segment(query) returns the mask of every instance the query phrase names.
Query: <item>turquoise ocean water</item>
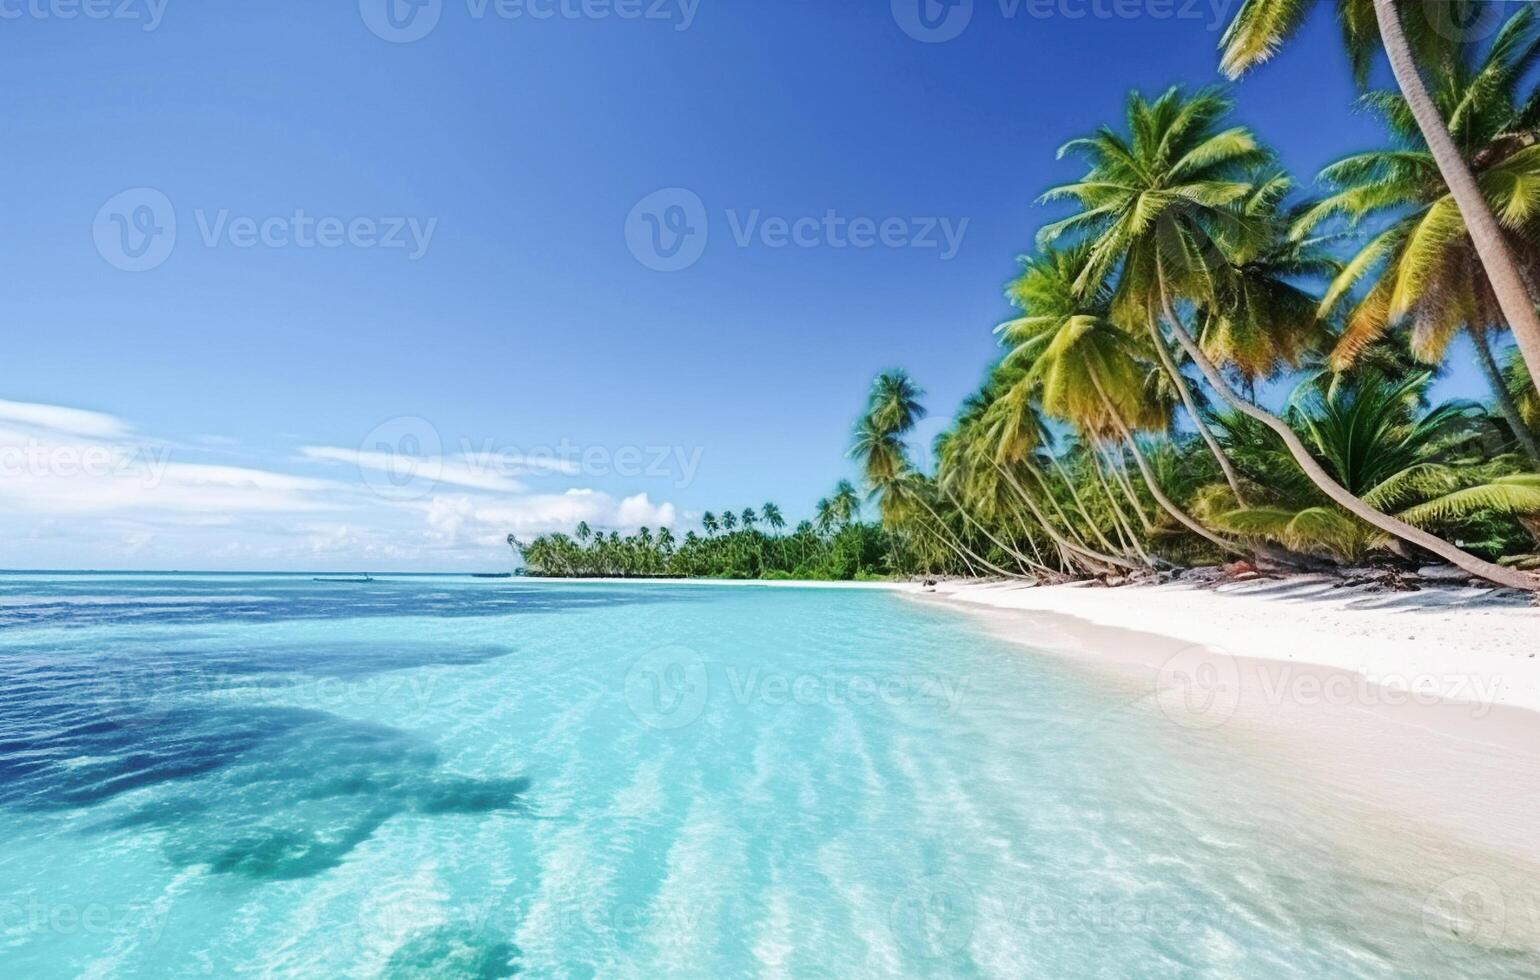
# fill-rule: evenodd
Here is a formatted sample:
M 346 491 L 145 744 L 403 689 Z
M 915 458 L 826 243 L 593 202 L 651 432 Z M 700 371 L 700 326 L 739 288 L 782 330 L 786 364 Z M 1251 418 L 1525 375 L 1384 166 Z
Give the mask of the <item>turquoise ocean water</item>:
M 1172 724 L 1135 691 L 986 635 L 962 615 L 878 591 L 533 583 L 401 576 L 364 584 L 321 584 L 304 576 L 0 575 L 0 977 L 1080 977 L 1534 976 L 1534 959 L 1482 934 L 1480 909 L 1440 911 L 1425 882 L 1387 871 L 1372 838 L 1308 800 L 1270 799 L 1243 750 Z

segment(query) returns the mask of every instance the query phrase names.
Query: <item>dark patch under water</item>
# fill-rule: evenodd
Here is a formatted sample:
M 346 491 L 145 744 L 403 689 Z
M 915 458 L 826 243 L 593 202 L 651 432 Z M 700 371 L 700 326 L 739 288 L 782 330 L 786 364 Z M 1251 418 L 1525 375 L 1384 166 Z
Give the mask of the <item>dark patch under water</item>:
M 252 705 L 265 690 L 345 682 L 345 690 L 422 706 L 432 690 L 413 688 L 415 667 L 478 665 L 516 652 L 509 647 L 431 639 L 329 642 L 319 649 L 302 643 L 238 645 L 176 625 L 198 619 L 226 621 L 247 616 L 300 618 L 418 612 L 441 616 L 484 614 L 510 596 L 485 588 L 435 590 L 413 583 L 371 595 L 283 581 L 273 601 L 197 601 L 154 612 L 177 589 L 202 596 L 249 593 L 251 582 L 134 580 L 126 586 L 130 601 L 98 605 L 77 601 L 99 585 L 84 577 L 46 585 L 60 601 L 27 608 L 53 626 L 89 626 L 143 614 L 143 627 L 115 636 L 112 650 L 97 650 L 84 632 L 52 629 L 0 646 L 0 806 L 35 811 L 101 807 L 85 832 L 101 834 L 158 830 L 170 862 L 256 880 L 302 879 L 335 867 L 388 821 L 403 814 L 438 816 L 527 813 L 528 780 L 519 776 L 485 779 L 444 771 L 435 746 L 406 730 L 305 707 Z M 128 809 L 118 801 L 130 792 L 154 790 L 154 801 Z M 0 577 L 0 596 L 17 593 L 17 584 Z M 519 603 L 526 610 L 560 603 L 558 599 Z M 155 597 L 136 608 L 135 591 Z
M 383 980 L 497 980 L 518 974 L 517 960 L 521 952 L 517 947 L 495 935 L 472 927 L 448 925 L 422 931 L 412 936 L 392 955 L 382 974 Z

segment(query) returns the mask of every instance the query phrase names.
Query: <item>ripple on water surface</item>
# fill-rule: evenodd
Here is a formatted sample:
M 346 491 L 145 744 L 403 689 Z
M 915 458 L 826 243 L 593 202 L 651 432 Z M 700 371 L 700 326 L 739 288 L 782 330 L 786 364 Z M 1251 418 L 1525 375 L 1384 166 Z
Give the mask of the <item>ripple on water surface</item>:
M 1487 867 L 1429 882 L 1379 855 L 1331 801 L 1274 799 L 1252 784 L 1250 762 L 1223 741 L 1194 742 L 1139 696 L 973 632 L 967 621 L 881 593 L 389 578 L 351 587 L 282 576 L 16 576 L 0 576 L 0 799 L 9 831 L 0 845 L 0 977 L 363 976 L 377 977 L 652 976 L 1269 977 L 1536 976 L 1531 956 L 1461 898 L 1484 895 Z

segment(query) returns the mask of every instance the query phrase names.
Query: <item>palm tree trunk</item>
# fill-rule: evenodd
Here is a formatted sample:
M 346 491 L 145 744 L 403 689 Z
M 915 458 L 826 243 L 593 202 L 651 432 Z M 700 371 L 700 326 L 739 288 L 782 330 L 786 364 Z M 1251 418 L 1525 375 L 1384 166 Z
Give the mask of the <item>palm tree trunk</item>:
M 1506 321 L 1510 324 L 1531 377 L 1540 387 L 1540 316 L 1519 272 L 1517 262 L 1477 182 L 1455 144 L 1416 67 L 1393 0 L 1373 0 L 1380 34 L 1395 78 L 1463 218 Z
M 1138 567 L 1127 560 L 1109 556 L 1070 541 L 1049 522 L 1036 503 L 1015 478 L 1007 467 L 996 464 L 1011 486 L 1056 545 L 1080 558 L 1082 563 L 1089 567 L 1100 565 L 1102 571 L 1108 571 L 1107 566 L 1118 567 L 1128 570 L 1134 570 Z M 1042 484 L 1041 477 L 1028 465 L 1027 470 Z
M 1087 452 L 1098 483 L 1109 503 L 1120 536 L 1147 566 L 1155 568 L 1153 560 L 1141 543 L 1127 516 L 1108 483 L 1101 467 L 1101 462 L 1095 448 L 1091 447 Z
M 1472 326 L 1470 332 L 1476 350 L 1478 363 L 1491 389 L 1500 413 L 1513 431 L 1520 446 L 1535 464 L 1540 464 L 1540 444 L 1524 422 L 1506 384 L 1501 370 L 1491 350 L 1486 328 Z
M 1083 520 L 1099 544 L 1109 552 L 1118 550 L 1112 544 L 1091 517 L 1086 506 L 1072 480 L 1056 456 L 1049 450 L 1045 453 L 1058 476 L 1068 489 L 1077 510 Z
M 1147 534 L 1154 532 L 1154 525 L 1145 511 L 1126 473 L 1126 458 L 1120 445 L 1116 465 L 1109 459 L 1108 464 L 1116 482 L 1122 491 L 1139 520 L 1143 531 Z M 1108 455 L 1111 455 L 1112 446 L 1108 446 Z
M 1009 578 L 1019 578 L 1024 577 L 994 564 L 973 551 L 958 537 L 947 528 L 943 520 L 930 505 L 930 504 L 917 494 L 913 496 L 934 520 L 939 530 L 944 531 L 953 540 L 951 546 L 961 555 L 969 555 L 981 565 Z
M 1014 558 L 1021 564 L 1035 571 L 1039 568 L 1030 558 L 996 536 L 981 522 L 974 518 L 950 490 L 942 489 L 950 503 L 954 506 L 964 519 L 1004 552 Z
M 1481 559 L 1448 542 L 1370 506 L 1334 480 L 1312 455 L 1294 430 L 1279 417 L 1238 396 L 1184 328 L 1177 325 L 1175 335 L 1211 386 L 1233 408 L 1267 426 L 1282 439 L 1297 463 L 1312 482 L 1337 504 L 1369 525 L 1432 553 L 1476 576 L 1507 587 L 1532 591 L 1540 589 L 1540 579 Z
M 1155 319 L 1152 315 L 1149 319 L 1149 331 L 1161 362 L 1176 388 L 1195 427 L 1218 465 L 1238 504 L 1242 507 L 1248 506 L 1232 463 L 1222 449 L 1200 413 L 1195 400 L 1170 351 Z M 1177 324 L 1177 319 L 1161 272 L 1160 277 L 1160 292 L 1164 314 L 1170 323 Z
M 1107 394 L 1096 372 L 1092 370 L 1088 373 L 1111 419 L 1130 449 L 1144 481 L 1159 505 L 1181 524 L 1225 551 L 1237 554 L 1245 554 L 1238 547 L 1210 531 L 1167 497 L 1155 479 L 1154 474 L 1136 440 Z

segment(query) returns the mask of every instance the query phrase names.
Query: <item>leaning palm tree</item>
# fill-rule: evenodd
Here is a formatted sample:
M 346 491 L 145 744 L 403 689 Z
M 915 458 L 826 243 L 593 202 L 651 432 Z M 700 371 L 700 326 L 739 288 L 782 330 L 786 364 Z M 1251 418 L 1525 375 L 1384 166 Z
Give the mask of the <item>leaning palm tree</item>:
M 1165 285 L 1168 297 L 1173 280 L 1199 308 L 1215 300 L 1206 294 L 1207 284 L 1217 282 L 1237 244 L 1256 232 L 1241 208 L 1256 186 L 1253 180 L 1237 179 L 1229 186 L 1183 190 L 1205 201 L 1204 210 L 1188 214 L 1185 221 L 1167 223 L 1154 255 L 1142 248 L 1140 214 L 1122 209 L 1101 211 L 1103 193 L 1084 181 L 1068 194 L 1081 202 L 1083 211 L 1049 227 L 1049 238 L 1075 236 L 1086 242 L 1089 257 L 1077 287 L 1083 292 L 1097 287 L 1099 271 L 1117 268 L 1119 295 L 1140 295 Z M 1376 528 L 1432 553 L 1475 575 L 1505 586 L 1530 590 L 1540 589 L 1540 580 L 1487 561 L 1451 543 L 1371 506 L 1338 483 L 1313 455 L 1297 433 L 1280 417 L 1241 396 L 1201 347 L 1180 316 L 1168 310 L 1166 325 L 1205 379 L 1227 404 L 1271 429 L 1281 438 L 1304 473 L 1339 506 Z M 1203 96 L 1202 129 L 1226 138 L 1220 142 L 1248 148 L 1259 145 L 1243 127 L 1220 131 L 1221 117 L 1212 113 L 1213 96 Z M 1165 143 L 1143 128 L 1144 113 L 1135 113 L 1134 122 L 1142 128 L 1136 139 Z M 1159 118 L 1186 116 L 1180 107 L 1165 109 Z M 1122 280 L 1130 276 L 1136 284 L 1125 293 Z
M 1458 25 L 1474 23 L 1488 4 L 1483 0 L 1335 0 L 1357 79 L 1365 83 L 1374 49 L 1382 44 L 1406 105 L 1445 184 L 1491 286 L 1493 300 L 1512 329 L 1532 379 L 1540 380 L 1540 317 L 1510 245 L 1476 177 L 1452 135 L 1417 66 L 1420 59 L 1431 76 L 1445 70 L 1456 57 L 1463 34 Z M 1269 59 L 1298 29 L 1313 4 L 1307 0 L 1244 0 L 1221 40 L 1223 71 L 1232 78 Z
M 1457 207 L 1400 94 L 1376 91 L 1364 100 L 1383 115 L 1402 146 L 1352 155 L 1324 169 L 1320 178 L 1332 191 L 1302 215 L 1294 228 L 1296 237 L 1310 233 L 1320 224 L 1340 219 L 1352 230 L 1368 217 L 1386 219 L 1328 289 L 1321 306 L 1323 316 L 1348 303 L 1356 285 L 1377 275 L 1372 287 L 1353 306 L 1330 362 L 1333 370 L 1345 370 L 1397 323 L 1407 323 L 1411 353 L 1426 364 L 1443 362 L 1453 338 L 1462 331 L 1470 338 L 1496 405 L 1524 453 L 1540 464 L 1540 443 L 1523 422 L 1492 349 L 1491 337 L 1509 327 Z M 1524 8 L 1506 23 L 1484 56 L 1462 58 L 1436 76 L 1433 92 L 1453 139 L 1496 211 L 1512 246 L 1531 269 L 1540 261 L 1540 202 L 1533 189 L 1540 184 L 1540 146 L 1535 143 L 1540 90 L 1521 92 L 1520 86 L 1540 52 L 1540 38 L 1533 9 Z
M 1075 215 L 1044 227 L 1037 236 L 1040 248 L 1062 241 L 1092 240 L 1076 288 L 1083 297 L 1113 280 L 1113 271 L 1121 267 L 1112 306 L 1120 323 L 1142 325 L 1189 416 L 1238 500 L 1245 498 L 1232 464 L 1224 455 L 1172 353 L 1159 323 L 1163 316 L 1172 330 L 1179 326 L 1175 303 L 1181 297 L 1215 298 L 1215 238 L 1245 238 L 1238 204 L 1254 191 L 1246 176 L 1266 159 L 1266 152 L 1242 126 L 1221 131 L 1216 124 L 1231 107 L 1216 91 L 1206 90 L 1189 97 L 1174 87 L 1152 101 L 1132 92 L 1126 104 L 1129 138 L 1104 127 L 1091 136 L 1070 141 L 1059 150 L 1060 157 L 1072 153 L 1087 160 L 1089 170 L 1080 181 L 1051 188 L 1042 201 L 1073 200 L 1082 208 Z
M 1084 433 L 1093 434 L 1112 429 L 1129 446 L 1147 486 L 1157 503 L 1181 525 L 1223 550 L 1237 549 L 1196 520 L 1162 490 L 1134 434 L 1134 427 L 1164 428 L 1164 419 L 1151 417 L 1160 407 L 1146 396 L 1144 375 L 1133 352 L 1134 341 L 1111 322 L 1112 289 L 1104 283 L 1093 283 L 1087 299 L 1081 294 L 1085 273 L 1094 261 L 1095 246 L 1085 245 L 1071 250 L 1047 252 L 1023 261 L 1024 271 L 1013 286 L 1013 294 L 1025 314 L 996 328 L 1011 349 L 1006 361 L 1028 368 L 1018 383 L 1018 391 L 1033 390 L 1046 413 L 1074 424 Z
M 885 527 L 896 531 L 912 524 L 944 541 L 955 553 L 1001 575 L 1014 577 L 1014 573 L 979 554 L 951 529 L 930 499 L 935 487 L 913 468 L 903 439 L 926 412 L 919 402 L 924 393 L 902 371 L 890 371 L 878 376 L 872 387 L 866 411 L 857 423 L 849 455 L 860 463 Z

